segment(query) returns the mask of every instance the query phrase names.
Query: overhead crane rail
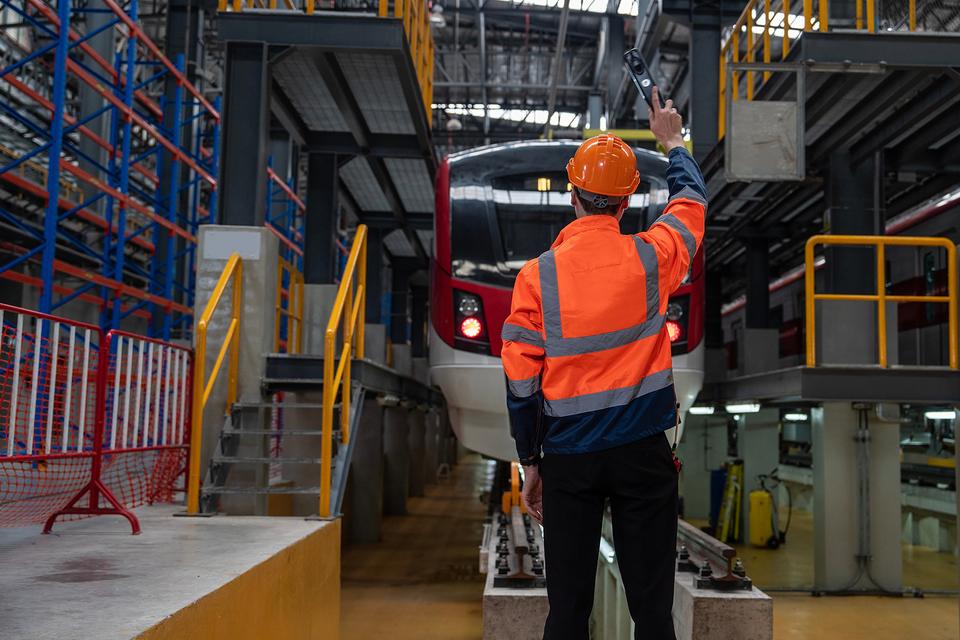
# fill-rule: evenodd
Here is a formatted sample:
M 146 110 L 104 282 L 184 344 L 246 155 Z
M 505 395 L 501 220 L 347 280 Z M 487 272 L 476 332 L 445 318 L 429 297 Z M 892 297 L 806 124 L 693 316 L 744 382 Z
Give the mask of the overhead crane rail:
M 21 22 L 16 37 L 3 39 L 6 66 L 0 70 L 0 83 L 7 85 L 0 106 L 7 119 L 0 136 L 8 160 L 0 159 L 0 183 L 13 195 L 0 210 L 0 218 L 23 239 L 0 267 L 0 277 L 41 287 L 39 310 L 48 313 L 76 299 L 98 304 L 101 329 L 110 330 L 132 315 L 150 319 L 149 333 L 163 338 L 188 337 L 192 329 L 196 231 L 216 207 L 220 113 L 218 105 L 187 79 L 184 58 L 168 59 L 139 26 L 137 0 L 122 6 L 113 0 L 104 0 L 106 25 L 85 32 L 86 8 L 66 2 L 51 6 L 42 0 L 0 1 L 0 7 Z M 102 105 L 88 113 L 81 112 L 77 93 L 95 97 Z M 28 262 L 39 263 L 39 279 L 21 271 Z M 103 53 L 96 40 L 107 37 L 118 45 Z M 174 87 L 161 106 L 150 95 L 163 93 L 165 85 Z M 23 170 L 43 165 L 45 172 Z

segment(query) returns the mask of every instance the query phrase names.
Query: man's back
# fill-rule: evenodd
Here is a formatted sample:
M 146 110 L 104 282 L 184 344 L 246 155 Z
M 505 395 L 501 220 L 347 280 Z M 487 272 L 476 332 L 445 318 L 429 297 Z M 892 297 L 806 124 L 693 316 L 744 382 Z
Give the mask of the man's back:
M 504 327 L 503 361 L 509 379 L 524 381 L 536 373 L 542 397 L 542 418 L 534 446 L 546 453 L 582 453 L 622 445 L 672 427 L 676 420 L 669 337 L 664 328 L 668 299 L 685 275 L 702 234 L 705 193 L 695 164 L 684 149 L 671 152 L 671 199 L 664 214 L 647 232 L 634 235 L 621 235 L 617 216 L 591 215 L 578 218 L 562 230 L 551 249 L 521 269 L 514 291 L 513 311 Z M 526 397 L 520 387 L 516 399 Z

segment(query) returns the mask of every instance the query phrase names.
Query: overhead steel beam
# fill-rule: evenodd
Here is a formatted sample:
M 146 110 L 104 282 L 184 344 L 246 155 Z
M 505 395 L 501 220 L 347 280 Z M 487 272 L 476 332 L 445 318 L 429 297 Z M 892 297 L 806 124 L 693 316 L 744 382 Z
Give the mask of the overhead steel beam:
M 401 20 L 379 18 L 376 14 L 344 13 L 319 13 L 307 15 L 297 12 L 224 13 L 217 14 L 216 22 L 218 35 L 221 40 L 235 42 L 257 42 L 272 45 L 294 45 L 314 47 L 323 51 L 388 52 L 403 51 L 405 44 L 405 37 Z
M 495 87 L 498 89 L 510 90 L 539 91 L 547 91 L 551 88 L 551 84 L 515 83 L 496 83 Z M 455 82 L 439 81 L 434 84 L 434 88 L 474 88 L 478 84 L 471 82 Z M 592 90 L 591 85 L 560 85 L 556 88 L 561 91 L 584 92 L 588 92 Z
M 306 135 L 305 140 L 301 143 L 307 151 L 335 153 L 339 155 L 357 155 L 390 158 L 409 158 L 422 159 L 422 153 L 417 135 L 399 134 L 379 134 L 369 133 L 367 138 L 368 146 L 363 147 L 358 144 L 352 133 L 344 132 L 311 132 Z
M 299 146 L 303 146 L 310 135 L 307 127 L 301 118 L 297 110 L 277 83 L 275 79 L 271 81 L 270 108 L 272 114 L 289 133 Z
M 359 105 L 352 93 L 334 54 L 327 52 L 318 52 L 313 57 L 313 62 L 327 87 L 351 133 L 357 147 L 370 150 L 373 137 L 366 123 Z M 413 247 L 419 259 L 426 261 L 426 254 L 416 235 L 407 223 L 407 214 L 395 185 L 381 157 L 369 156 L 367 161 L 390 206 L 398 226 L 404 229 L 405 234 Z

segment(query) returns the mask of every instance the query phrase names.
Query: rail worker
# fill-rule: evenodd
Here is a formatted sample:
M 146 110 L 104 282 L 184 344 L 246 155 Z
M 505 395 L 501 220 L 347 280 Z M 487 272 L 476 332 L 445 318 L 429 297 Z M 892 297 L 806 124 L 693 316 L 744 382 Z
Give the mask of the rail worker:
M 549 610 L 544 633 L 545 640 L 587 639 L 605 500 L 609 500 L 616 554 L 637 639 L 675 639 L 672 616 L 678 507 L 678 462 L 664 432 L 677 424 L 677 407 L 672 374 L 671 346 L 664 320 L 669 296 L 682 282 L 703 237 L 707 191 L 699 168 L 684 146 L 681 117 L 669 99 L 662 108 L 655 87 L 649 127 L 668 154 L 667 181 L 670 199 L 663 213 L 647 231 L 634 235 L 621 235 L 619 223 L 640 181 L 634 153 L 622 139 L 608 133 L 587 139 L 566 166 L 576 219 L 563 228 L 548 251 L 524 265 L 515 282 L 510 313 L 503 327 L 502 359 L 507 377 L 507 401 L 512 432 L 524 473 L 523 500 L 529 514 L 544 525 Z

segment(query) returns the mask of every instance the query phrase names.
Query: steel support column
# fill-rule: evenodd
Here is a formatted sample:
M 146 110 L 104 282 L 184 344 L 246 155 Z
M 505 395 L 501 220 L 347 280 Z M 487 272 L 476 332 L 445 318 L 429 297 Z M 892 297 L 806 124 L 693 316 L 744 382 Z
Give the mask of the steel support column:
M 365 317 L 367 323 L 378 324 L 382 322 L 381 311 L 381 303 L 383 295 L 383 278 L 384 260 L 383 241 L 384 233 L 382 229 L 374 227 L 368 227 L 367 246 L 367 285 Z
M 226 49 L 225 96 L 223 115 L 223 145 L 219 215 L 221 224 L 259 226 L 263 224 L 265 215 L 267 140 L 268 136 L 270 79 L 266 45 L 262 43 L 240 42 L 227 42 Z
M 394 265 L 392 269 L 391 306 L 390 336 L 392 344 L 407 344 L 407 339 L 409 319 L 409 308 L 408 301 L 410 290 L 409 284 L 410 272 L 404 268 Z
M 411 353 L 412 357 L 426 357 L 426 328 L 428 301 L 429 299 L 428 288 L 423 286 L 411 286 Z
M 604 111 L 607 117 L 607 125 L 611 128 L 615 128 L 615 107 L 613 103 L 623 77 L 623 64 L 622 57 L 625 50 L 624 37 L 624 26 L 622 17 L 608 17 L 606 64 L 607 68 L 606 79 L 606 98 Z
M 722 321 L 722 274 L 718 271 L 708 271 L 706 276 L 705 307 L 705 345 L 707 349 L 714 348 L 721 349 L 724 345 Z
M 164 47 L 166 55 L 172 59 L 182 55 L 184 60 L 184 75 L 192 83 L 196 83 L 198 76 L 197 71 L 202 65 L 202 29 L 204 14 L 203 7 L 189 0 L 171 0 L 167 6 Z M 187 281 L 194 277 L 187 266 L 186 244 L 184 239 L 156 225 L 154 229 L 157 238 L 164 240 L 156 243 L 156 255 L 154 264 L 164 266 L 168 263 L 169 247 L 174 246 L 175 270 L 164 273 L 165 282 L 162 290 L 156 291 L 158 295 L 169 297 L 182 304 L 190 304 L 185 297 L 189 286 Z M 169 218 L 180 225 L 187 225 L 187 220 L 177 220 L 177 214 L 187 219 L 191 206 L 192 188 L 183 188 L 189 181 L 190 173 L 189 167 L 181 165 L 175 193 L 170 193 L 173 181 L 172 169 L 176 164 L 172 155 L 162 149 L 159 153 L 158 176 L 160 180 L 159 191 L 164 194 L 170 194 L 171 201 L 175 203 L 174 215 Z M 172 75 L 168 75 L 164 80 L 163 113 L 163 122 L 171 126 L 175 122 L 181 123 L 179 134 L 171 133 L 172 138 L 182 147 L 190 148 L 197 129 L 193 125 L 181 126 L 185 122 L 191 122 L 192 110 L 183 108 L 182 90 Z M 154 314 L 151 319 L 151 333 L 169 339 L 171 319 L 170 314 Z
M 272 129 L 269 133 L 268 151 L 269 165 L 277 176 L 285 183 L 289 182 L 291 170 L 293 145 L 289 133 L 282 129 Z M 283 215 L 284 211 L 289 205 L 288 201 L 280 202 L 286 198 L 273 198 L 270 193 L 276 190 L 276 186 L 271 186 L 267 194 L 267 219 Z M 293 224 L 293 220 L 286 220 L 287 225 Z
M 334 282 L 335 243 L 338 215 L 338 171 L 337 156 L 333 154 L 308 154 L 308 170 L 304 249 L 304 280 L 306 284 L 328 284 Z
M 113 60 L 113 32 L 108 26 L 113 17 L 101 0 L 90 0 L 87 5 L 89 10 L 84 16 L 87 33 L 101 32 L 88 39 L 88 43 L 93 50 L 105 60 Z M 100 179 L 104 178 L 102 168 L 107 166 L 107 151 L 98 146 L 95 141 L 88 136 L 79 136 L 78 145 L 82 154 L 78 159 L 78 167 Z M 80 101 L 80 119 L 83 120 L 93 113 L 103 109 L 105 101 L 102 95 L 86 83 L 78 83 L 78 90 Z M 109 139 L 108 127 L 108 111 L 86 123 L 85 126 L 103 139 Z M 91 185 L 81 182 L 80 184 L 85 200 L 97 196 L 99 191 Z M 103 202 L 96 204 L 97 209 L 102 210 Z
M 767 238 L 756 237 L 745 239 L 747 268 L 746 321 L 746 329 L 764 329 L 768 328 L 769 310 L 769 242 Z
M 839 151 L 830 156 L 827 186 L 827 227 L 832 234 L 849 235 L 878 235 L 884 232 L 882 186 L 883 182 L 882 159 L 875 155 L 854 166 L 847 151 Z M 825 291 L 832 293 L 866 293 L 875 291 L 876 266 L 872 248 L 862 247 L 838 247 L 827 250 L 827 283 Z
M 720 17 L 710 12 L 701 12 L 700 16 L 694 13 L 690 46 L 690 60 L 691 78 L 690 123 L 694 157 L 701 162 L 718 142 L 718 97 L 720 42 L 721 38 Z

